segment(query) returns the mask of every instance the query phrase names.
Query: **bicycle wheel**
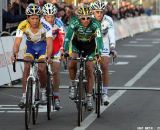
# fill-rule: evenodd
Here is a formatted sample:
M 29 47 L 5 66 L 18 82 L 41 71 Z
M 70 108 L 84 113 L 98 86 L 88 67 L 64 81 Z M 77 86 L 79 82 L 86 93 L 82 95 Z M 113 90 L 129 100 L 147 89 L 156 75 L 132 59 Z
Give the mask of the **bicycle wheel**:
M 25 112 L 25 125 L 26 129 L 29 129 L 31 116 L 32 114 L 32 92 L 33 80 L 30 78 L 27 83 L 26 99 Z
M 40 84 L 37 78 L 36 85 L 35 96 L 35 100 L 34 107 L 32 107 L 32 120 L 33 124 L 37 124 L 36 123 L 38 116 L 39 105 L 40 97 Z
M 52 98 L 52 90 L 51 92 L 52 88 L 52 82 L 49 74 L 47 74 L 47 85 L 46 89 L 47 101 L 47 116 L 48 120 L 51 120 L 51 112 Z
M 101 72 L 98 71 L 97 73 L 97 77 L 95 78 L 97 78 L 96 87 L 97 91 L 96 89 L 97 93 L 96 100 L 96 108 L 97 116 L 99 119 L 100 115 L 100 110 L 102 95 L 101 96 L 102 86 L 102 81 Z
M 78 100 L 77 104 L 78 114 L 78 126 L 80 126 L 82 119 L 82 94 L 83 80 L 83 76 L 81 73 L 79 76 L 79 80 L 77 88 L 78 90 Z

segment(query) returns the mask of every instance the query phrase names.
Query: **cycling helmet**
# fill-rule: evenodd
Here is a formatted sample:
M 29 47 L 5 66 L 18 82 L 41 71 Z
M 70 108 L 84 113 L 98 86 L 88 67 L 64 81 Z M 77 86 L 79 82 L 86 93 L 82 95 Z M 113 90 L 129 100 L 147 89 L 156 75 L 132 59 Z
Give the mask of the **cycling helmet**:
M 33 3 L 32 3 L 28 5 L 25 12 L 27 13 L 25 14 L 30 16 L 33 15 L 41 15 L 41 10 L 40 6 L 37 5 Z
M 56 6 L 51 3 L 47 3 L 43 6 L 42 11 L 43 15 L 55 15 L 57 12 Z
M 106 7 L 105 3 L 98 0 L 99 1 L 96 1 L 90 5 L 93 10 L 105 10 L 105 6 Z
M 84 5 L 79 7 L 77 12 L 78 14 L 78 16 L 91 16 L 92 14 L 90 7 L 88 5 Z

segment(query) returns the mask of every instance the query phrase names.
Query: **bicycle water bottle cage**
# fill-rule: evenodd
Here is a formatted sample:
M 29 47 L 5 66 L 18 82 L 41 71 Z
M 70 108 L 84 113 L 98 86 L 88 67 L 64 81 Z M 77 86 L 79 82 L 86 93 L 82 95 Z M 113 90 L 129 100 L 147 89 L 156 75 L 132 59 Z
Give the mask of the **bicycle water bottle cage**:
M 34 59 L 38 59 L 38 52 L 35 52 Z
M 80 51 L 79 55 L 78 53 L 79 57 L 84 57 L 84 50 L 83 50 L 81 51 Z

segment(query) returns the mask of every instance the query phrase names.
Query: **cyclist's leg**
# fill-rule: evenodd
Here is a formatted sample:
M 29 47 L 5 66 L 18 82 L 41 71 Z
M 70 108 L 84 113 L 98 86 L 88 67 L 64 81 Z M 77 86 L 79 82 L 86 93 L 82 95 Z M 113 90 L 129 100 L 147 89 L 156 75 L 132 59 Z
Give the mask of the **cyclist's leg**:
M 60 63 L 59 59 L 60 57 L 60 53 L 58 53 L 58 54 L 54 56 L 52 67 L 53 77 L 53 92 L 54 98 L 53 96 L 55 103 L 55 109 L 58 110 L 60 109 L 60 103 L 59 96 L 59 92 L 60 78 Z
M 69 95 L 70 99 L 74 99 L 75 97 L 75 89 L 76 83 L 75 83 L 77 68 L 77 62 L 73 60 L 72 60 L 70 61 L 69 62 L 69 67 L 68 65 L 69 70 L 70 84 L 69 91 Z M 71 55 L 71 57 L 78 57 L 78 54 L 73 52 Z
M 26 99 L 26 85 L 27 79 L 29 75 L 30 68 L 30 64 L 28 63 L 24 63 L 24 69 L 22 81 L 22 97 L 18 105 L 20 108 L 24 108 L 25 103 Z M 33 51 L 31 47 L 29 44 L 26 48 L 26 52 L 24 54 L 24 60 L 33 60 L 34 59 L 33 52 L 34 54 L 34 49 Z
M 103 94 L 103 99 L 104 105 L 108 105 L 109 101 L 108 92 L 109 78 L 109 55 L 110 49 L 109 48 L 109 44 L 105 43 L 107 44 L 104 44 L 104 46 L 102 54 L 101 67 L 103 75 L 102 74 L 103 84 L 102 92 Z
M 107 94 L 107 89 L 109 82 L 109 57 L 107 56 L 102 56 L 101 64 L 101 68 L 103 73 L 103 85 L 104 91 L 103 92 Z
M 87 106 L 88 110 L 92 110 L 93 108 L 93 102 L 92 104 L 93 100 L 92 102 L 92 96 L 94 81 L 94 77 L 93 70 L 94 72 L 93 66 L 93 62 L 91 61 L 87 61 L 86 64 L 86 70 L 87 82 L 88 80 L 87 85 Z
M 41 100 L 42 102 L 40 103 L 45 104 L 46 104 L 47 97 L 46 96 L 46 85 L 47 81 L 46 70 L 46 64 L 42 63 L 39 63 L 38 66 L 38 70 L 39 78 L 41 86 L 41 93 L 42 95 Z M 45 41 L 41 41 L 37 43 L 36 43 L 34 47 L 34 49 L 38 54 L 38 60 L 41 61 L 45 61 L 46 55 L 45 56 L 46 52 L 46 43 Z

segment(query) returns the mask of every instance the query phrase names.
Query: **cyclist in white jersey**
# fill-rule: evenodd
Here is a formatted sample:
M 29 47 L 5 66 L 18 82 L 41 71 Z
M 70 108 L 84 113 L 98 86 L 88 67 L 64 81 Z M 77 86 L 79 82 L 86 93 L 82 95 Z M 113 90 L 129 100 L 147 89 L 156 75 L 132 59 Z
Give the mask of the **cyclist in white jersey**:
M 47 29 L 43 27 L 43 26 L 40 22 L 41 9 L 38 5 L 31 3 L 31 5 L 30 3 L 26 9 L 26 11 L 27 19 L 21 22 L 18 27 L 16 34 L 16 36 L 13 47 L 13 53 L 12 60 L 16 60 L 18 57 L 19 48 L 22 40 L 24 38 L 23 35 L 26 36 L 26 48 L 24 56 L 25 61 L 26 60 L 34 60 L 35 58 L 35 53 L 39 54 L 38 55 L 38 60 L 43 61 L 46 59 L 46 55 L 50 59 L 52 52 L 52 32 L 49 27 Z M 46 84 L 46 74 L 45 70 L 46 70 L 45 64 L 39 64 L 38 69 L 39 73 L 39 77 L 41 85 L 42 99 L 42 103 L 46 104 L 46 94 L 45 90 Z M 30 69 L 30 65 L 28 63 L 24 63 L 23 82 L 22 80 L 23 88 L 23 93 L 22 98 L 19 104 L 19 107 L 24 108 L 25 105 L 26 93 L 25 94 L 26 84 L 27 78 L 29 74 Z M 46 53 L 46 49 L 47 50 L 47 54 Z
M 103 44 L 104 42 L 102 54 L 101 67 L 103 75 L 103 91 L 102 89 L 103 95 L 103 101 L 104 105 L 108 105 L 109 103 L 108 91 L 109 77 L 109 72 L 108 74 L 109 68 L 109 55 L 111 51 L 114 58 L 118 55 L 117 54 L 115 50 L 116 43 L 115 38 L 115 33 L 114 26 L 112 18 L 106 15 L 104 15 L 104 11 L 106 7 L 104 3 L 105 2 L 98 1 L 96 1 L 92 3 L 91 6 L 94 16 L 100 23 L 101 21 L 101 27 L 103 39 Z
M 50 3 L 46 3 L 43 7 L 42 9 L 43 17 L 41 18 L 41 22 L 44 26 L 51 25 L 52 34 L 54 39 L 53 40 L 53 49 L 52 53 L 53 59 L 52 67 L 53 77 L 53 98 L 55 102 L 55 109 L 58 110 L 60 109 L 59 91 L 60 79 L 60 61 L 61 55 L 63 52 L 64 34 L 64 27 L 63 23 L 60 18 L 56 18 L 57 9 L 54 4 Z

